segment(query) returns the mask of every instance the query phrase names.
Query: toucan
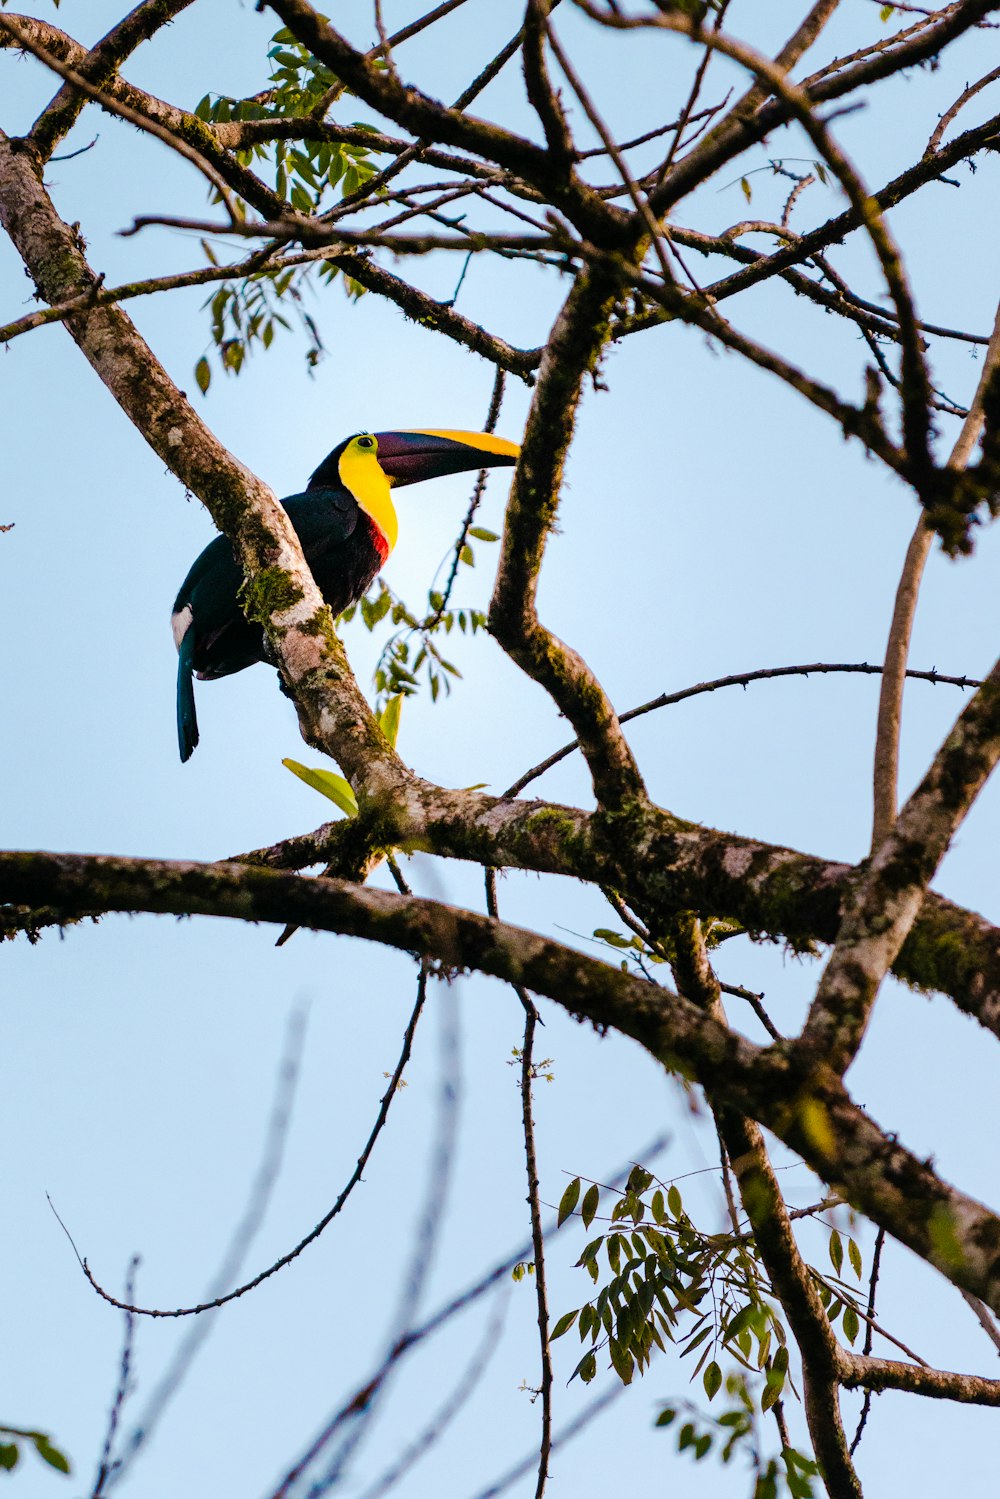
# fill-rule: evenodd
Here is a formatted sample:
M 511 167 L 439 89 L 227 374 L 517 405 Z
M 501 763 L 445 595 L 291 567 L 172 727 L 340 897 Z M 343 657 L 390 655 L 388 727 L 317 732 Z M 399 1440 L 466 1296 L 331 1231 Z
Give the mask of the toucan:
M 398 525 L 391 488 L 456 473 L 517 463 L 518 446 L 493 434 L 438 430 L 355 433 L 332 450 L 310 477 L 306 490 L 281 502 L 295 530 L 316 583 L 335 617 L 366 593 L 397 541 Z M 182 762 L 187 762 L 199 740 L 192 676 L 211 681 L 267 659 L 263 627 L 244 616 L 239 597 L 244 572 L 227 537 L 220 535 L 203 550 L 184 579 L 173 607 L 172 626 L 178 653 L 177 702 L 178 743 Z

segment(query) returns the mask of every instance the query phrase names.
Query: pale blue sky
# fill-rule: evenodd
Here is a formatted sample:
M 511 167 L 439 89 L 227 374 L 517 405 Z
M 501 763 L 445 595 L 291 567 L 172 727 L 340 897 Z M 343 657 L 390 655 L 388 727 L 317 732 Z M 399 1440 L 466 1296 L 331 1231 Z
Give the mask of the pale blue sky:
M 197 1300 L 211 1278 L 256 1166 L 289 1011 L 310 1001 L 308 1041 L 282 1177 L 248 1265 L 267 1264 L 321 1216 L 350 1173 L 395 1059 L 415 980 L 407 958 L 342 939 L 304 935 L 275 952 L 271 929 L 127 917 L 0 949 L 4 1072 L 0 1118 L 4 1138 L 0 1420 L 47 1427 L 78 1463 L 68 1483 L 30 1459 L 14 1478 L 20 1499 L 86 1491 L 116 1375 L 120 1322 L 87 1288 L 44 1199 L 48 1192 L 99 1277 L 118 1290 L 129 1254 L 141 1251 L 140 1299 L 163 1307 Z M 215 858 L 317 825 L 327 805 L 280 767 L 283 755 L 314 762 L 269 668 L 199 687 L 202 745 L 187 767 L 176 760 L 169 609 L 179 580 L 213 528 L 115 407 L 60 327 L 19 338 L 5 353 L 0 498 L 4 664 L 3 845 Z M 539 596 L 543 618 L 588 657 L 620 707 L 716 674 L 796 661 L 879 659 L 897 568 L 915 519 L 913 500 L 791 393 L 674 324 L 611 352 L 605 394 L 588 396 Z M 435 996 L 379 1152 L 342 1220 L 290 1270 L 226 1313 L 123 1495 L 257 1498 L 379 1355 L 427 1182 L 438 1079 Z M 654 794 L 683 816 L 836 857 L 859 858 L 866 844 L 875 682 L 831 679 L 767 684 L 690 703 L 637 723 L 631 736 Z M 369 296 L 354 308 L 335 289 L 316 308 L 329 354 L 311 380 L 290 338 L 234 381 L 217 378 L 200 408 L 225 443 L 281 494 L 295 491 L 333 443 L 359 427 L 482 426 L 492 370 Z M 998 1202 L 993 1044 L 948 1004 L 889 988 L 851 1082 L 856 1098 L 966 1189 Z M 556 1081 L 537 1093 L 542 1197 L 555 1203 L 570 1173 L 604 1177 L 663 1128 L 673 1140 L 659 1167 L 667 1177 L 714 1164 L 715 1138 L 632 1043 L 595 1037 L 546 1003 L 538 1053 L 555 1058 Z M 519 1004 L 500 984 L 470 978 L 459 985 L 463 1098 L 458 1157 L 427 1307 L 524 1240 L 527 1230 L 517 1091 L 509 1055 L 522 1034 Z M 117 238 L 138 211 L 204 211 L 192 170 L 131 129 L 88 110 L 65 149 L 99 138 L 94 150 L 45 173 L 61 214 L 81 221 L 95 267 L 115 281 L 200 264 L 196 241 L 169 231 Z M 400 749 L 420 771 L 446 784 L 503 786 L 567 737 L 554 709 L 485 639 L 454 646 L 465 677 L 449 701 L 404 708 Z M 927 318 L 988 332 L 996 300 L 996 160 L 893 215 Z M 533 1293 L 527 1283 L 511 1287 L 505 1330 L 488 1375 L 448 1440 L 412 1473 L 400 1494 L 468 1499 L 533 1443 L 539 1414 L 517 1386 L 536 1377 Z M 686 1369 L 664 1360 L 554 1465 L 553 1499 L 674 1483 L 688 1496 L 743 1495 L 746 1475 L 674 1457 L 672 1436 L 650 1430 L 657 1404 L 687 1395 Z M 993 1416 L 886 1394 L 877 1402 L 858 1463 L 869 1494 L 994 1493 Z M 138 84 L 192 105 L 205 91 L 258 89 L 272 20 L 246 4 L 201 2 L 125 70 Z M 984 534 L 971 563 L 932 558 L 912 650 L 914 665 L 979 674 L 995 654 L 998 536 Z M 994 48 L 993 31 L 967 41 L 946 70 L 891 83 L 878 121 L 865 112 L 838 123 L 873 185 L 919 156 L 934 121 Z M 883 1271 L 881 1316 L 928 1360 L 995 1374 L 995 1357 L 958 1296 L 898 1249 Z M 638 81 L 614 75 L 607 40 L 562 10 L 558 24 L 618 132 L 655 124 L 689 76 L 681 43 L 645 47 Z M 863 352 L 852 330 L 773 286 L 730 310 L 738 324 L 855 393 Z M 350 1493 L 362 1493 L 451 1386 L 479 1334 L 480 1314 L 404 1370 L 354 1470 Z M 556 280 L 477 259 L 458 305 L 514 342 L 540 342 L 562 291 Z M 462 477 L 401 496 L 401 541 L 386 576 L 397 590 L 419 599 L 463 515 L 469 486 Z M 518 8 L 470 0 L 439 44 L 412 42 L 405 66 L 449 98 L 518 24 Z M 501 882 L 502 913 L 564 937 L 612 923 L 599 896 L 568 884 L 514 875 Z M 996 919 L 996 787 L 982 798 L 936 884 Z M 208 329 L 198 291 L 129 308 L 168 370 L 190 390 Z M 798 1023 L 815 970 L 772 949 L 731 943 L 720 963 L 723 978 L 763 989 L 779 1026 Z M 911 784 L 961 704 L 957 691 L 916 684 L 907 696 L 904 778 Z M 37 64 L 0 54 L 0 126 L 24 129 L 52 89 Z M 179 1341 L 175 1323 L 140 1327 L 133 1420 Z M 571 1265 L 584 1240 L 572 1229 L 551 1248 L 553 1313 L 580 1304 L 590 1281 Z M 480 907 L 476 873 L 412 861 L 416 889 Z M 938 380 L 959 400 L 972 394 L 979 366 L 964 346 L 934 342 Z M 614 1378 L 564 1388 L 577 1354 L 573 1337 L 556 1346 L 557 1424 Z M 89 41 L 118 15 L 110 0 L 66 0 L 55 19 Z M 791 29 L 802 3 L 769 6 L 766 36 L 745 1 L 731 8 L 732 29 L 764 43 Z M 698 227 L 723 228 L 748 212 L 726 177 L 703 190 Z M 19 261 L 1 244 L 2 321 L 31 306 Z M 541 782 L 542 795 L 586 802 L 586 777 L 573 760 Z M 481 546 L 476 573 L 463 572 L 459 601 L 483 605 L 489 593 L 490 548 Z M 451 292 L 458 260 L 403 267 L 439 296 Z M 530 130 L 515 71 L 485 98 Z M 816 61 L 842 50 L 867 0 L 849 0 Z M 499 430 L 518 437 L 528 393 L 511 381 Z M 780 213 L 784 187 L 759 174 L 752 213 Z M 870 295 L 879 289 L 863 250 L 836 257 Z M 492 477 L 482 523 L 499 523 L 506 487 L 502 472 Z M 366 685 L 373 644 L 355 628 L 347 642 Z M 356 40 L 370 42 L 367 5 L 339 10 Z M 801 1166 L 786 1177 L 796 1203 L 817 1191 Z M 721 1200 L 702 1194 L 706 1225 L 722 1225 Z M 807 154 L 790 134 L 769 153 Z M 388 4 L 390 27 L 414 12 Z

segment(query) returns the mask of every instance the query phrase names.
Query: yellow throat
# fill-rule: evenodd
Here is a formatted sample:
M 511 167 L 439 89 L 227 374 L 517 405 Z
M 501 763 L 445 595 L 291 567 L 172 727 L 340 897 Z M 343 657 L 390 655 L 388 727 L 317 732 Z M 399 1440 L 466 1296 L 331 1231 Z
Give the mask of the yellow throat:
M 391 497 L 389 480 L 379 464 L 375 447 L 361 448 L 356 437 L 339 457 L 338 468 L 340 479 L 384 537 L 391 553 L 398 538 L 398 519 Z

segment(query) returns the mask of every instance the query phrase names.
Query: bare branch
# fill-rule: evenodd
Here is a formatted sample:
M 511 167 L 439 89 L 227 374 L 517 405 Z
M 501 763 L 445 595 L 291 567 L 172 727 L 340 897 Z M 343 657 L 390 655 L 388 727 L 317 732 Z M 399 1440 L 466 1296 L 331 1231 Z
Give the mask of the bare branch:
M 955 832 L 1000 757 L 1000 661 L 963 712 L 895 824 L 880 841 L 850 894 L 835 948 L 824 973 L 801 1038 L 801 1046 L 841 1073 L 850 1063 L 862 1041 L 879 986 L 898 953 L 920 907 L 926 889 Z
M 78 71 L 92 84 L 103 90 L 129 56 L 191 4 L 191 0 L 143 0 L 101 39 L 80 64 Z M 30 136 L 42 160 L 47 161 L 55 148 L 75 123 L 88 98 L 96 97 L 68 81 L 31 127 Z
M 473 968 L 541 993 L 601 1027 L 610 1025 L 636 1040 L 660 1061 L 691 1066 L 710 1091 L 722 1091 L 728 1104 L 765 1124 L 827 1181 L 836 1182 L 861 1210 L 950 1279 L 1000 1312 L 1000 1217 L 940 1178 L 927 1161 L 916 1158 L 851 1100 L 838 1077 L 822 1063 L 802 1067 L 795 1047 L 758 1048 L 688 1000 L 536 934 L 442 904 L 330 880 L 313 880 L 243 865 L 207 865 L 83 855 L 10 852 L 0 854 L 0 903 L 50 904 L 71 913 L 95 909 L 226 916 L 243 921 L 296 922 L 322 930 L 334 930 L 426 956 L 457 970 Z
M 196 167 L 215 189 L 233 220 L 236 216 L 236 209 L 227 183 L 211 162 L 175 133 L 93 84 L 78 71 L 47 50 L 26 30 L 21 29 L 10 16 L 2 15 L 0 19 L 0 31 L 5 32 L 17 46 L 29 52 L 60 76 L 64 77 L 74 90 L 97 102 L 130 123 L 154 136 Z
M 891 830 L 896 817 L 899 751 L 903 693 L 910 642 L 921 580 L 934 535 L 926 517 L 921 515 L 907 551 L 897 589 L 887 645 L 878 712 L 873 778 L 873 851 Z M 962 472 L 969 463 L 984 422 L 984 405 L 987 389 L 1000 360 L 1000 310 L 998 306 L 992 337 L 983 363 L 976 392 L 947 466 L 954 472 Z
M 606 342 L 613 296 L 603 278 L 583 275 L 576 281 L 562 309 L 546 345 L 505 520 L 501 557 L 490 609 L 490 629 L 510 657 L 547 690 L 574 727 L 590 769 L 599 801 L 614 806 L 645 796 L 642 781 L 609 700 L 585 662 L 539 623 L 535 600 L 545 543 L 555 518 L 565 455 L 571 439 L 584 378 L 593 370 Z

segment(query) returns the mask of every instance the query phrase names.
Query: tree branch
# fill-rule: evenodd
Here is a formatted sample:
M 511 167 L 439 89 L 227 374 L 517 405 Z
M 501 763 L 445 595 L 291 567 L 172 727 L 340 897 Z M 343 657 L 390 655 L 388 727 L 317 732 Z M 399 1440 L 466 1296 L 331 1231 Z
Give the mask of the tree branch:
M 193 0 L 142 0 L 86 54 L 76 69 L 91 84 L 103 91 L 130 55 L 191 4 Z M 69 80 L 32 125 L 30 136 L 43 162 L 47 160 L 75 123 L 90 95 Z
M 584 274 L 575 282 L 547 341 L 506 514 L 501 556 L 490 608 L 489 628 L 500 644 L 525 672 L 545 688 L 572 724 L 588 764 L 599 801 L 613 808 L 645 795 L 641 777 L 608 698 L 585 662 L 539 622 L 535 600 L 545 542 L 555 519 L 565 457 L 572 437 L 584 379 L 593 371 L 606 342 L 613 296 L 603 278 Z
M 873 850 L 881 843 L 895 822 L 898 790 L 898 771 L 903 692 L 912 630 L 921 580 L 934 535 L 926 516 L 921 514 L 907 551 L 897 589 L 888 639 L 879 701 L 873 774 Z M 976 392 L 949 460 L 948 467 L 956 473 L 966 470 L 983 426 L 986 391 L 1000 360 L 1000 310 L 998 306 L 993 332 L 982 367 Z
M 51 905 L 71 915 L 96 909 L 224 916 L 243 921 L 288 922 L 339 932 L 423 955 L 455 970 L 476 969 L 548 996 L 574 1015 L 633 1037 L 662 1063 L 688 1067 L 709 1090 L 722 1093 L 730 1105 L 767 1126 L 850 1201 L 952 1281 L 1000 1312 L 1000 1217 L 939 1178 L 930 1164 L 909 1152 L 850 1099 L 838 1077 L 821 1063 L 803 1069 L 793 1049 L 783 1045 L 761 1050 L 686 999 L 531 932 L 441 904 L 330 880 L 313 880 L 243 865 L 213 865 L 68 854 L 0 852 L 0 903 Z
M 841 1073 L 851 1063 L 861 1043 L 881 981 L 894 961 L 922 903 L 927 887 L 955 832 L 1000 757 L 1000 661 L 966 707 L 895 824 L 883 838 L 851 888 L 836 946 L 824 973 L 801 1038 L 801 1045 Z
M 172 472 L 205 503 L 218 527 L 229 536 L 248 574 L 248 606 L 270 636 L 289 686 L 295 691 L 303 734 L 309 741 L 335 755 L 349 777 L 370 794 L 396 786 L 407 778 L 403 766 L 380 730 L 356 684 L 327 608 L 304 562 L 297 537 L 270 490 L 233 457 L 203 423 L 121 309 L 115 306 L 90 306 L 66 317 L 66 328 L 125 413 Z M 0 133 L 0 219 L 45 300 L 56 305 L 98 289 L 99 280 L 86 262 L 76 233 L 59 218 L 39 178 L 39 164 L 32 150 Z

